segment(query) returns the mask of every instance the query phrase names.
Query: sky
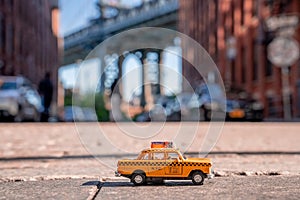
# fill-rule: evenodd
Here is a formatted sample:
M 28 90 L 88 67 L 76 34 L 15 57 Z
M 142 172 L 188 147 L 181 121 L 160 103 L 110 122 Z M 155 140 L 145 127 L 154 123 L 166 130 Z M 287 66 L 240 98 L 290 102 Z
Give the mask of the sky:
M 60 19 L 60 34 L 62 37 L 67 35 L 80 29 L 88 25 L 90 20 L 99 16 L 99 14 L 95 5 L 98 0 L 59 0 L 61 14 Z M 181 72 L 180 68 L 181 68 L 180 60 L 175 56 L 168 53 L 164 55 L 166 68 L 167 71 L 163 72 L 165 78 L 164 79 L 163 84 L 168 85 L 167 81 L 168 82 L 174 83 L 168 87 L 174 91 L 178 92 L 177 90 L 180 88 L 181 82 L 179 77 L 174 80 L 179 80 L 175 83 L 173 78 L 178 76 Z M 70 64 L 72 65 L 62 66 L 59 70 L 59 77 L 63 84 L 64 88 L 73 88 L 78 78 L 79 81 L 80 75 L 77 79 L 78 69 L 78 64 Z M 129 1 L 125 0 L 120 0 L 119 3 L 124 5 L 135 6 L 139 4 L 143 0 L 133 0 Z M 132 80 L 127 83 L 129 88 L 135 89 L 141 80 L 139 79 L 133 81 Z M 132 65 L 134 69 L 138 69 L 139 64 L 131 60 L 128 65 Z M 128 101 L 131 96 L 133 91 L 128 91 L 126 97 Z M 139 73 L 134 71 L 130 73 Z M 107 0 L 101 0 L 105 2 Z
M 98 16 L 98 12 L 95 6 L 95 5 L 98 0 L 59 0 L 60 10 L 60 35 L 63 36 L 71 33 L 87 25 L 90 19 L 96 18 Z
M 98 0 L 59 0 L 60 10 L 60 36 L 62 37 L 78 30 L 88 25 L 90 19 L 96 18 L 98 16 L 98 12 L 95 5 Z M 65 66 L 59 69 L 59 77 L 63 84 L 64 88 L 72 88 L 75 84 L 77 73 L 77 64 L 70 64 L 72 65 Z
M 95 5 L 99 0 L 59 0 L 60 9 L 61 13 L 60 20 L 61 24 L 60 31 L 61 36 L 63 36 L 71 33 L 87 25 L 90 19 L 92 19 L 98 17 L 99 15 L 98 11 Z M 140 5 L 142 2 L 142 0 L 100 0 L 104 3 L 107 4 L 114 3 L 118 3 L 120 7 L 134 7 Z
M 88 25 L 90 20 L 95 18 L 99 16 L 98 10 L 95 5 L 99 0 L 59 0 L 60 12 L 60 35 L 61 37 L 65 36 L 82 28 Z M 65 88 L 69 88 L 73 87 L 76 80 L 77 70 L 77 64 L 72 64 L 67 66 L 63 66 L 59 71 L 59 77 L 63 84 Z M 141 0 L 133 0 L 129 1 L 121 0 L 120 3 L 125 4 L 134 5 L 138 4 Z

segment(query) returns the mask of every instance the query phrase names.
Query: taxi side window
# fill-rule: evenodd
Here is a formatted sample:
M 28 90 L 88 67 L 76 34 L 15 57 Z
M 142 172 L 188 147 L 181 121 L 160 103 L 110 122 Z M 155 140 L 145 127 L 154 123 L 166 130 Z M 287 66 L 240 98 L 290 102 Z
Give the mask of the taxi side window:
M 149 153 L 146 153 L 143 158 L 143 160 L 148 160 L 149 158 Z
M 149 157 L 149 153 L 143 153 L 140 157 L 139 159 L 142 160 L 149 160 L 150 158 Z
M 169 152 L 168 154 L 167 152 L 167 159 L 170 160 L 175 160 L 179 158 L 179 155 L 177 153 L 173 152 Z
M 164 160 L 165 156 L 164 158 L 164 153 L 162 152 L 156 152 L 154 153 L 153 154 L 153 159 L 156 160 Z

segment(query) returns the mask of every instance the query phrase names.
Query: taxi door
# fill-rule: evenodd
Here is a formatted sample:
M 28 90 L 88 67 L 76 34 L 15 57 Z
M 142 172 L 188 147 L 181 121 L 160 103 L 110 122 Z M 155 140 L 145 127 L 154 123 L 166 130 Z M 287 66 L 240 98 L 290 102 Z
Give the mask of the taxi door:
M 165 175 L 165 171 L 164 170 L 166 166 L 165 153 L 163 152 L 152 152 L 154 153 L 150 153 L 149 163 L 148 166 L 148 176 L 155 177 L 163 177 Z
M 166 175 L 171 177 L 173 176 L 177 176 L 182 174 L 182 161 L 178 154 L 179 153 L 173 152 L 167 152 L 166 162 L 167 166 L 165 168 L 165 173 Z

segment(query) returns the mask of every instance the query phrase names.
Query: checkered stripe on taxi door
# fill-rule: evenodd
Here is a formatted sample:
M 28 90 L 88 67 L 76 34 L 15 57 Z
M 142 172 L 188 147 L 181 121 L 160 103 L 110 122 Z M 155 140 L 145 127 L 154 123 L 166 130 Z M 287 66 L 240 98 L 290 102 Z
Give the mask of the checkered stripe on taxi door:
M 198 166 L 205 167 L 205 166 L 209 167 L 212 165 L 209 163 L 186 163 L 175 162 L 167 164 L 170 166 L 187 166 L 194 167 Z
M 119 165 L 122 166 L 187 166 L 194 167 L 198 166 L 203 167 L 209 167 L 212 165 L 209 163 L 198 163 L 180 162 L 144 162 L 139 161 L 135 162 L 120 162 Z
M 166 166 L 166 163 L 164 162 L 143 162 L 140 161 L 136 162 L 120 162 L 119 165 L 122 166 Z

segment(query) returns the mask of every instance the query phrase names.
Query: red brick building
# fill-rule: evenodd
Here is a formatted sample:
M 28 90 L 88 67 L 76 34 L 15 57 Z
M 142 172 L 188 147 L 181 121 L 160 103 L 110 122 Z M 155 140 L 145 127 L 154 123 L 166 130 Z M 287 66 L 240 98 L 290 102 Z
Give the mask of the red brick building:
M 51 72 L 55 89 L 57 82 L 57 73 L 59 61 L 58 19 L 59 20 L 58 0 L 0 0 L 0 74 L 5 75 L 22 75 L 30 79 L 33 83 L 37 85 L 47 71 Z
M 226 87 L 232 91 L 242 90 L 248 92 L 253 97 L 261 100 L 265 106 L 265 115 L 269 117 L 282 117 L 283 113 L 282 80 L 281 69 L 273 65 L 267 58 L 268 52 L 267 47 L 274 38 L 276 33 L 266 29 L 266 19 L 272 16 L 281 15 L 299 15 L 300 11 L 300 0 L 197 0 L 180 0 L 179 19 L 179 30 L 195 39 L 207 50 L 219 68 Z M 294 65 L 290 66 L 288 78 L 290 87 L 292 115 L 295 117 L 300 115 L 300 80 L 299 59 Z M 191 77 L 191 82 L 197 82 L 198 77 L 193 76 L 193 69 L 186 63 L 184 63 L 183 70 L 183 74 Z M 300 40 L 300 32 L 298 27 L 292 37 L 298 41 Z M 233 45 L 236 51 L 229 51 Z

